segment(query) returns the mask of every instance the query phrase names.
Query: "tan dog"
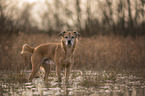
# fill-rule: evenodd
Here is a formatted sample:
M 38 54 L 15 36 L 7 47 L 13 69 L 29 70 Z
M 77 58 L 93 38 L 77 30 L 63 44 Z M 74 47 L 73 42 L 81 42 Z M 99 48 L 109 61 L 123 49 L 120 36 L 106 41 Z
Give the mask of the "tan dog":
M 32 72 L 30 76 L 29 81 L 33 81 L 32 80 L 39 69 L 41 65 L 44 68 L 45 72 L 45 74 L 44 79 L 47 80 L 50 72 L 51 65 L 51 61 L 55 62 L 56 66 L 56 71 L 59 83 L 60 81 L 61 83 L 61 69 L 64 68 L 65 68 L 65 82 L 68 82 L 68 80 L 71 68 L 74 61 L 73 59 L 74 55 L 74 51 L 78 40 L 79 33 L 75 31 L 64 31 L 59 34 L 63 37 L 62 38 L 61 43 L 50 43 L 42 44 L 38 46 L 35 48 L 28 46 L 30 45 L 25 44 L 23 45 L 21 54 L 26 53 L 32 53 L 31 59 L 32 67 Z

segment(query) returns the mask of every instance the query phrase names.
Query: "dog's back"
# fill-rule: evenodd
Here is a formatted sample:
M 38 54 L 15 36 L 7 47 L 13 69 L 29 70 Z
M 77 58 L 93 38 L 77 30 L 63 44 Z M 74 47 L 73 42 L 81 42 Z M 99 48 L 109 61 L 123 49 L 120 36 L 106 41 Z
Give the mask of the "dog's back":
M 40 55 L 44 58 L 46 58 L 53 59 L 54 57 L 56 47 L 60 44 L 58 43 L 45 43 L 47 44 L 42 44 L 36 47 L 34 50 L 33 54 L 36 55 Z

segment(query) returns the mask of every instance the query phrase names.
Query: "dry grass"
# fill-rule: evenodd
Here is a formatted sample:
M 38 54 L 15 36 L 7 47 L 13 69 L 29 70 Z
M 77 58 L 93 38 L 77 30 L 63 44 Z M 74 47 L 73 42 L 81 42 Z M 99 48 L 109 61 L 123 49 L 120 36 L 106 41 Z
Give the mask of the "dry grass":
M 130 69 L 145 68 L 145 37 L 141 37 L 134 39 L 130 37 L 125 38 L 121 37 L 109 36 L 93 36 L 95 37 L 87 38 L 81 38 L 78 48 L 76 51 L 76 56 L 75 60 L 76 64 L 75 63 L 76 68 L 82 68 L 82 66 L 86 69 L 92 69 L 96 70 L 102 69 L 100 70 L 115 69 Z
M 109 36 L 96 36 L 92 37 L 81 37 L 75 53 L 75 62 L 73 68 L 74 69 L 93 70 L 98 70 L 117 69 L 144 69 L 145 67 L 145 37 L 139 37 L 134 39 L 130 37 L 124 38 L 125 37 Z M 26 70 L 31 68 L 30 59 L 30 54 L 25 55 L 27 56 L 21 56 L 20 54 L 22 45 L 26 43 L 34 47 L 35 47 L 42 43 L 51 42 L 60 42 L 61 37 L 57 36 L 49 36 L 45 34 L 21 34 L 18 36 L 14 35 L 10 37 L 4 36 L 0 36 L 0 53 L 1 51 L 0 58 L 0 70 L 4 70 L 6 71 L 10 70 L 15 71 Z

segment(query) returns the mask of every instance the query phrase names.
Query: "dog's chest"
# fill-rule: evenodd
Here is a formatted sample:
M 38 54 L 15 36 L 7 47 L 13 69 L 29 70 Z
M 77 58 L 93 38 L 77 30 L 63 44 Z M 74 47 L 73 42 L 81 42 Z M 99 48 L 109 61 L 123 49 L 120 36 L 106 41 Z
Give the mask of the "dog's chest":
M 62 58 L 63 65 L 64 64 L 68 64 L 72 63 L 72 58 L 70 57 L 66 57 Z
M 68 58 L 64 58 L 61 60 L 61 64 L 62 68 L 64 68 L 70 66 L 72 63 L 72 58 L 70 57 L 66 57 Z
M 72 61 L 72 57 L 65 57 L 61 58 L 62 65 L 63 64 L 67 65 L 65 64 L 71 64 L 73 60 Z

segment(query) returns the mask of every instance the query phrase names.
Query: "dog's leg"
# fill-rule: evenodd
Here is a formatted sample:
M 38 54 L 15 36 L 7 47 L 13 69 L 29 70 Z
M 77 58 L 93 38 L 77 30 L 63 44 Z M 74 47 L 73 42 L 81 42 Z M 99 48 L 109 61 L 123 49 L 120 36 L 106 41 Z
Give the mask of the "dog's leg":
M 51 67 L 50 64 L 43 63 L 42 66 L 43 67 L 45 71 L 44 80 L 47 81 L 48 79 L 49 74 L 51 70 L 50 71 Z
M 58 82 L 61 82 L 61 68 L 58 64 L 56 67 L 56 71 L 58 79 Z
M 38 71 L 42 63 L 41 60 L 42 62 L 42 58 L 40 56 L 32 55 L 31 59 L 32 65 L 32 70 L 29 80 L 30 83 Z
M 67 84 L 69 77 L 71 68 L 70 64 L 69 66 L 66 66 L 65 71 L 65 81 Z
M 39 66 L 33 66 L 31 74 L 29 78 L 29 81 L 30 83 L 38 71 L 40 67 L 41 66 L 37 67 Z M 34 68 L 35 68 L 35 69 L 34 70 Z

